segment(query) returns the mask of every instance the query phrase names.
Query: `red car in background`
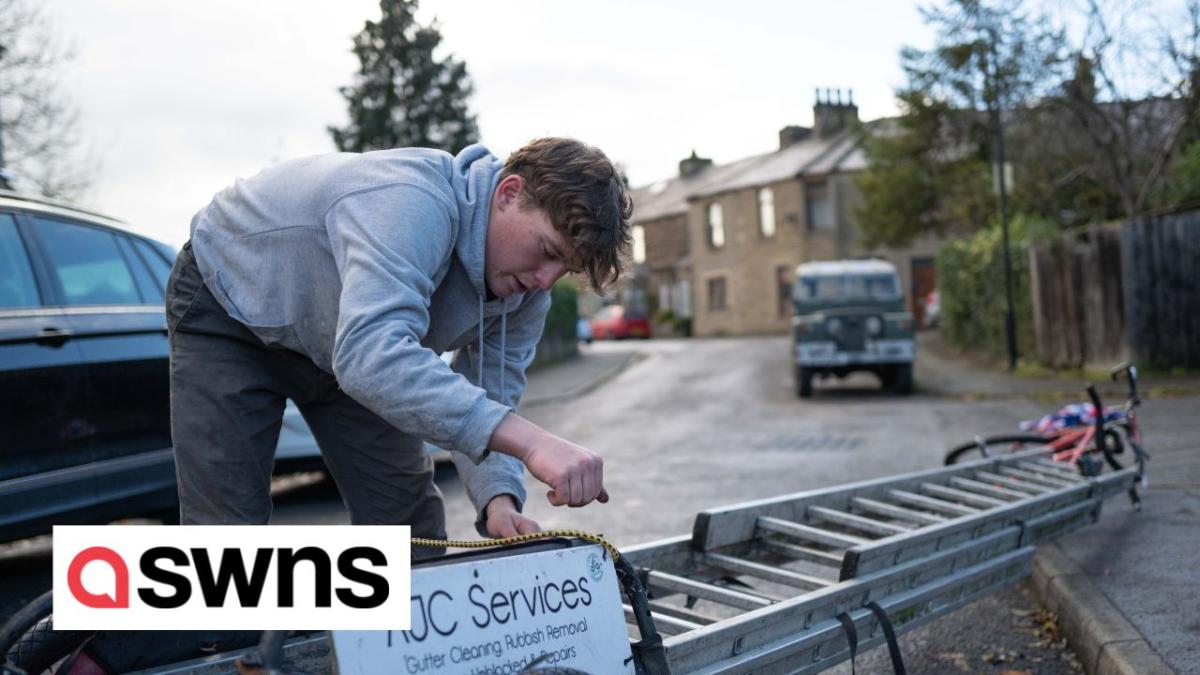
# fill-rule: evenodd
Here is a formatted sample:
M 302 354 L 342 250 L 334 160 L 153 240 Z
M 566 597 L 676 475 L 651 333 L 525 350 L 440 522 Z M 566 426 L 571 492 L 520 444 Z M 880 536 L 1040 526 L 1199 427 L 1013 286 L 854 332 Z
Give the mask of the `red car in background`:
M 603 339 L 625 339 L 633 337 L 647 339 L 652 336 L 650 323 L 648 317 L 644 313 L 618 305 L 610 305 L 602 309 L 593 316 L 590 322 L 593 338 L 598 340 Z

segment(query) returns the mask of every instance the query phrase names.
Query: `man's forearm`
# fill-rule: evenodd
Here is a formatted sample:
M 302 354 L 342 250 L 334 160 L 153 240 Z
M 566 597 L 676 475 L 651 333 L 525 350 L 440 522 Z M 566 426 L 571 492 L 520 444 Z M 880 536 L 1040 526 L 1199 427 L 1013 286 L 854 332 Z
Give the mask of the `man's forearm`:
M 552 505 L 582 506 L 595 499 L 605 503 L 609 497 L 603 487 L 602 467 L 603 462 L 599 455 L 548 432 L 537 425 L 513 413 L 509 413 L 494 430 L 489 441 L 489 449 L 511 456 L 522 462 L 533 476 L 551 488 L 547 496 Z
M 493 432 L 488 447 L 493 450 L 513 457 L 524 462 L 529 451 L 534 445 L 536 437 L 549 433 L 515 413 L 508 413 Z

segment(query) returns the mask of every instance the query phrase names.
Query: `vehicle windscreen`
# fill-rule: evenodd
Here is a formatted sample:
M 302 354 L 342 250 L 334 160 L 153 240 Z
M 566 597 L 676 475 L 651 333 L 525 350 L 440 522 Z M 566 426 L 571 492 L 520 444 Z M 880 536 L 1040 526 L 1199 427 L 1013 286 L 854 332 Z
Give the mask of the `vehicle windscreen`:
M 846 274 L 842 275 L 826 275 L 802 276 L 797 279 L 795 296 L 797 300 L 811 302 L 820 301 L 873 300 L 892 300 L 898 297 L 900 293 L 896 276 L 889 274 Z

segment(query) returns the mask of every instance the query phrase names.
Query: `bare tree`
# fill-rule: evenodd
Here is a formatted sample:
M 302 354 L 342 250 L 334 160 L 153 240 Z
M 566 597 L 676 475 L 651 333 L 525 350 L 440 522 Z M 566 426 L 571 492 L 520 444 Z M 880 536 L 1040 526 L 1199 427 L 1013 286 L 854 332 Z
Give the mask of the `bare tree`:
M 59 66 L 73 57 L 71 51 L 60 44 L 40 8 L 28 0 L 0 0 L 0 153 L 0 167 L 10 178 L 11 186 L 35 190 L 48 197 L 78 198 L 90 182 L 90 162 L 81 161 L 77 109 L 62 93 L 56 77 Z
M 1078 167 L 1091 179 L 1118 197 L 1125 217 L 1134 218 L 1145 212 L 1156 190 L 1162 185 L 1169 165 L 1185 138 L 1185 133 L 1200 108 L 1200 0 L 1185 0 L 1179 16 L 1147 11 L 1137 3 L 1106 3 L 1102 0 L 1086 0 L 1086 27 L 1073 59 L 1074 72 L 1054 101 L 1064 109 L 1084 147 L 1075 148 L 1075 156 L 1084 160 Z M 1144 18 L 1149 16 L 1159 17 L 1152 26 Z

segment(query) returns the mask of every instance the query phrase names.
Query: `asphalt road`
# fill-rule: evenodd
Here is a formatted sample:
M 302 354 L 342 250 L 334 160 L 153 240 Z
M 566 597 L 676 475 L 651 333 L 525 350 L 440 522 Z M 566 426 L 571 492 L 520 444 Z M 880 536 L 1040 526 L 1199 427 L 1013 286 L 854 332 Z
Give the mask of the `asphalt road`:
M 620 547 L 689 532 L 696 513 L 706 508 L 938 466 L 947 447 L 977 434 L 1013 431 L 1018 420 L 1040 416 L 1046 405 L 1023 397 L 971 400 L 947 380 L 955 375 L 944 368 L 917 370 L 917 394 L 902 398 L 880 391 L 876 378 L 865 375 L 816 385 L 816 396 L 803 402 L 794 396 L 785 337 L 595 344 L 590 350 L 638 350 L 645 355 L 616 377 L 580 398 L 537 405 L 525 414 L 547 429 L 601 453 L 605 459 L 605 483 L 612 501 L 579 509 L 550 507 L 539 484 L 530 477 L 527 512 L 545 528 L 574 528 L 600 533 Z M 1079 668 L 1054 633 L 1053 618 L 1044 614 L 1023 586 L 980 601 L 912 633 L 901 641 L 912 672 L 983 672 L 1074 673 Z M 0 548 L 0 616 L 49 587 L 49 543 L 42 538 Z M 343 523 L 347 516 L 330 484 L 298 479 L 278 490 L 275 523 Z M 475 538 L 473 510 L 452 470 L 439 471 L 451 538 Z M 858 673 L 891 672 L 884 649 L 860 656 Z M 1166 401 L 1161 416 L 1172 410 L 1182 418 L 1193 405 Z M 1147 421 L 1158 402 L 1145 407 Z

